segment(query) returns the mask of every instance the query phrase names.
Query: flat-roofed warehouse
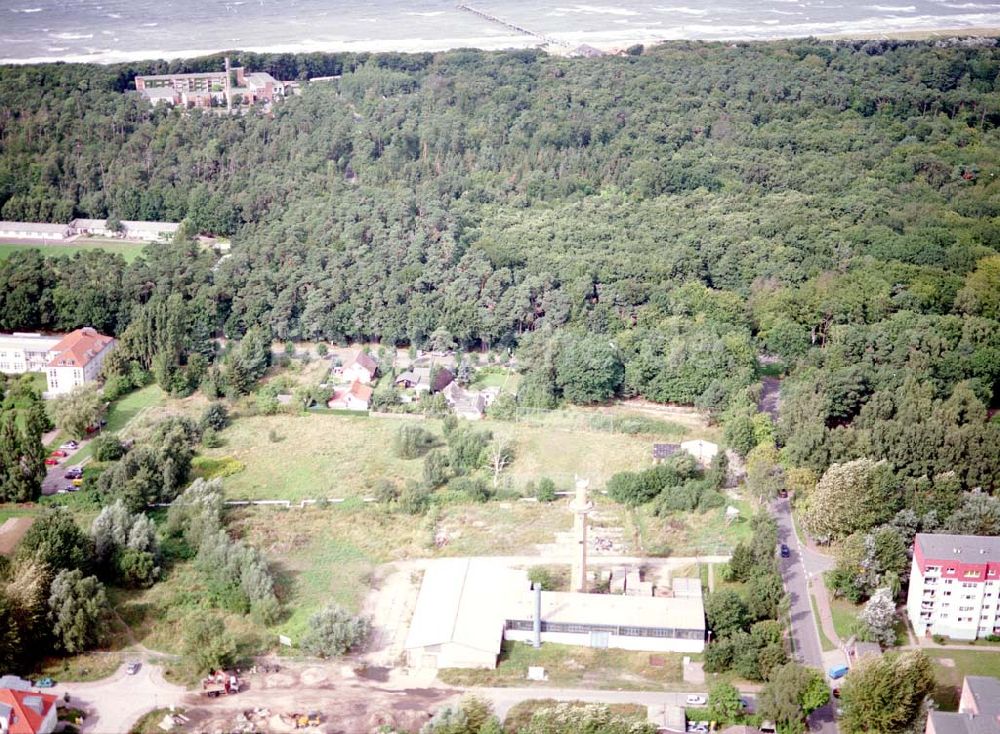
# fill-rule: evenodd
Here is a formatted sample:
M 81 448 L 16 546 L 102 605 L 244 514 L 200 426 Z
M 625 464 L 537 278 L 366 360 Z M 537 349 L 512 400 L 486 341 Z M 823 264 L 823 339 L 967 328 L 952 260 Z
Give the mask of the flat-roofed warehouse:
M 495 564 L 464 559 L 448 559 L 433 563 L 425 572 L 404 648 L 409 667 L 438 668 L 454 667 L 471 668 L 496 668 L 505 626 L 504 601 L 512 595 L 529 590 L 529 584 L 526 573 Z
M 509 568 L 499 561 L 480 559 L 451 559 L 433 562 L 425 573 L 404 649 L 409 666 L 428 668 L 495 668 L 503 639 L 531 642 L 534 638 L 535 592 L 531 591 L 526 572 Z M 541 641 L 582 646 L 660 652 L 703 652 L 706 623 L 701 595 L 666 597 L 647 597 L 559 592 L 541 592 Z
M 561 592 L 541 592 L 541 641 L 601 648 L 614 648 L 638 651 L 699 653 L 703 651 L 706 632 L 703 603 L 700 596 L 678 597 L 629 596 L 613 594 L 592 594 Z M 533 641 L 534 600 L 532 591 L 519 593 L 507 608 L 504 639 L 528 642 Z

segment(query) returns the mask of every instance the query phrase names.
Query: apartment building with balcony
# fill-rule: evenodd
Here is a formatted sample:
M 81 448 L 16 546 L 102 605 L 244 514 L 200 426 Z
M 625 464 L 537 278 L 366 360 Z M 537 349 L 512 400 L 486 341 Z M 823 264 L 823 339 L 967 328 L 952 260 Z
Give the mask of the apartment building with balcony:
M 942 635 L 956 639 L 970 640 L 992 634 L 1000 634 L 1000 538 L 962 535 L 916 534 L 907 601 L 907 615 L 917 635 Z

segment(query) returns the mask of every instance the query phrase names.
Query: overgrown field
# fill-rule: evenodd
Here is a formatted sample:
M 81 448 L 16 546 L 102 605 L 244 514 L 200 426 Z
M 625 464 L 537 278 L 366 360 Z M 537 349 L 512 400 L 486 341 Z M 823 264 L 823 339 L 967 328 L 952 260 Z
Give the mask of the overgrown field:
M 204 451 L 205 456 L 216 458 L 233 457 L 247 468 L 226 480 L 226 494 L 233 498 L 290 500 L 366 496 L 380 478 L 402 483 L 422 477 L 422 460 L 397 458 L 391 447 L 399 427 L 413 422 L 402 418 L 374 418 L 335 414 L 285 414 L 241 418 L 221 433 L 225 446 Z M 518 423 L 487 421 L 478 426 L 512 440 L 515 458 L 504 474 L 506 485 L 519 490 L 543 477 L 551 477 L 562 491 L 571 489 L 575 475 L 589 479 L 593 488 L 600 488 L 616 472 L 645 468 L 651 464 L 651 443 L 665 439 L 647 434 L 628 434 L 591 430 L 570 430 Z M 425 420 L 419 424 L 441 437 L 440 420 Z M 686 431 L 683 438 L 696 437 L 695 431 Z

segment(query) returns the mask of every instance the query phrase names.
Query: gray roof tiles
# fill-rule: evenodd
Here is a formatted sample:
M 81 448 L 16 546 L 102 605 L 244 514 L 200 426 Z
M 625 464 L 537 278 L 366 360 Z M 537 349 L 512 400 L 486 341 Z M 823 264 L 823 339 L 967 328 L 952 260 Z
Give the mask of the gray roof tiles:
M 925 559 L 950 560 L 959 560 L 969 563 L 983 563 L 991 561 L 996 562 L 1000 561 L 1000 537 L 992 537 L 964 535 L 932 534 L 918 533 L 915 542 L 920 548 Z

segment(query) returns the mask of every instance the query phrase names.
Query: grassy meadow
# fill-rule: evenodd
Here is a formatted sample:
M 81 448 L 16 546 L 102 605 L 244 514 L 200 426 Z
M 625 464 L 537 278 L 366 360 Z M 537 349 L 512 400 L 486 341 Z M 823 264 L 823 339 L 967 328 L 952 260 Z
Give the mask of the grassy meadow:
M 101 250 L 119 254 L 128 262 L 132 262 L 142 255 L 146 245 L 141 243 L 129 243 L 84 241 L 72 244 L 50 244 L 0 243 L 0 260 L 6 259 L 16 252 L 35 249 L 41 250 L 45 256 L 60 256 L 69 257 L 81 252 Z

